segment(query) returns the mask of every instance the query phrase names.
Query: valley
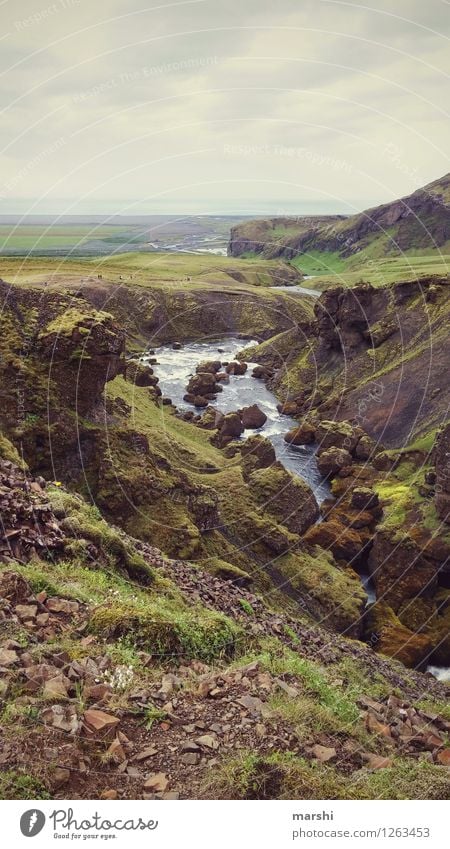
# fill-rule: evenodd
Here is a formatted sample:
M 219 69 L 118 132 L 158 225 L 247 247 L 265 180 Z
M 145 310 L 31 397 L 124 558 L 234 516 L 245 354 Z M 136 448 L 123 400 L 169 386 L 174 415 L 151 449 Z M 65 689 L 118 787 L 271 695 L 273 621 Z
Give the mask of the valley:
M 393 280 L 350 280 L 337 261 L 323 293 L 319 265 L 293 262 L 283 250 L 269 259 L 265 248 L 251 257 L 157 251 L 90 256 L 1 256 L 0 413 L 0 496 L 2 516 L 0 547 L 1 787 L 3 798 L 443 798 L 448 789 L 448 715 L 450 500 L 448 386 L 442 377 L 448 358 L 448 279 L 434 255 L 417 271 L 410 278 L 385 269 L 400 257 L 379 257 L 380 268 Z

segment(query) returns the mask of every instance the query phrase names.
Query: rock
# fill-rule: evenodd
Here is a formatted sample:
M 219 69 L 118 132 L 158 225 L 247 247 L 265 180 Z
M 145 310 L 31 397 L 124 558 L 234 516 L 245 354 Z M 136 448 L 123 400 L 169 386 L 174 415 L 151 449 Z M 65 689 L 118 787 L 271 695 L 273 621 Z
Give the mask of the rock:
M 100 683 L 98 684 L 84 686 L 83 695 L 86 701 L 87 700 L 101 701 L 112 692 L 110 685 L 106 683 Z
M 133 761 L 141 762 L 148 759 L 156 754 L 158 750 L 155 747 L 151 746 L 146 748 L 137 754 L 133 757 Z
M 200 408 L 205 408 L 207 407 L 209 403 L 208 399 L 204 397 L 199 395 L 195 395 L 192 402 L 195 407 Z
M 17 604 L 15 610 L 17 615 L 20 619 L 24 621 L 31 620 L 35 619 L 37 614 L 37 606 L 33 605 L 27 605 Z
M 245 374 L 248 368 L 247 363 L 239 361 L 233 361 L 226 366 L 226 373 L 234 375 L 241 375 Z
M 4 649 L 5 648 L 0 648 L 0 667 L 7 667 L 12 665 L 18 661 L 19 657 L 16 651 Z
M 197 396 L 204 397 L 210 394 L 215 394 L 216 390 L 216 379 L 214 374 L 210 372 L 199 372 L 192 376 L 189 381 L 187 387 L 187 393 Z
M 229 375 L 225 372 L 218 372 L 216 375 L 216 381 L 220 383 L 227 384 L 229 384 L 230 380 L 230 379 Z
M 334 447 L 326 450 L 317 457 L 317 465 L 320 472 L 324 477 L 332 477 L 345 467 L 351 466 L 352 462 L 351 454 L 345 449 Z
M 76 613 L 79 609 L 79 605 L 76 601 L 72 601 L 65 599 L 53 597 L 47 600 L 46 605 L 47 609 L 54 613 L 64 613 L 71 614 Z
M 449 767 L 450 765 L 450 748 L 446 748 L 436 754 L 436 762 L 445 766 Z
M 267 420 L 266 414 L 255 404 L 252 405 L 241 410 L 241 418 L 244 429 L 256 429 L 262 427 Z
M 284 441 L 289 444 L 298 445 L 304 445 L 313 443 L 315 440 L 315 430 L 313 426 L 303 422 L 300 426 L 289 431 L 284 436 Z
M 147 791 L 152 791 L 158 793 L 164 793 L 167 789 L 169 785 L 169 781 L 165 773 L 160 772 L 152 774 L 147 778 L 144 784 L 144 789 Z
M 182 754 L 180 760 L 185 765 L 196 765 L 200 762 L 201 756 L 199 752 L 187 752 Z
M 65 768 L 57 767 L 53 772 L 51 776 L 51 782 L 54 790 L 57 790 L 68 783 L 71 775 L 70 770 Z
M 126 759 L 126 755 L 122 745 L 119 739 L 115 737 L 115 739 L 111 744 L 106 752 L 106 756 L 109 761 L 112 761 L 117 764 L 123 763 Z
M 364 751 L 361 755 L 362 759 L 366 762 L 369 769 L 377 770 L 391 767 L 393 764 L 392 758 L 380 756 L 373 753 L 364 753 Z
M 295 400 L 291 400 L 277 405 L 277 409 L 280 414 L 290 416 L 296 416 L 299 410 L 299 405 Z
M 316 439 L 319 444 L 318 451 L 319 455 L 331 448 L 337 448 L 345 450 L 351 454 L 358 442 L 358 438 L 354 428 L 350 422 L 342 421 L 325 421 L 320 422 L 316 429 Z
M 440 519 L 450 525 L 450 424 L 447 424 L 437 436 L 435 448 L 435 467 L 436 487 L 435 504 L 437 513 Z
M 365 434 L 359 438 L 354 451 L 354 454 L 357 459 L 365 461 L 369 460 L 375 453 L 377 449 L 377 445 L 374 441 L 369 435 Z
M 146 387 L 153 386 L 158 382 L 158 378 L 154 376 L 153 369 L 148 365 L 138 361 L 132 361 L 127 364 L 126 369 L 126 379 L 130 382 L 139 387 Z
M 377 493 L 366 487 L 355 487 L 352 492 L 351 501 L 351 506 L 359 510 L 370 510 L 377 507 L 379 504 L 379 499 Z
M 370 710 L 366 715 L 365 724 L 366 728 L 369 732 L 389 738 L 391 738 L 391 733 L 390 726 L 384 723 L 381 723 Z
M 316 759 L 323 763 L 328 762 L 336 758 L 337 753 L 335 747 L 328 747 L 318 744 L 316 744 L 311 748 L 311 752 Z
M 293 533 L 302 534 L 315 522 L 319 515 L 319 509 L 312 490 L 306 482 L 286 470 L 281 463 L 276 462 L 269 468 L 257 469 L 248 476 L 248 481 L 254 496 L 260 505 Z
M 67 698 L 68 694 L 68 688 L 69 680 L 62 675 L 58 675 L 45 682 L 43 693 L 43 697 L 46 699 L 54 699 Z
M 196 371 L 198 373 L 203 373 L 208 372 L 212 374 L 215 374 L 220 371 L 221 367 L 221 360 L 215 361 L 203 361 L 197 366 Z
M 261 365 L 258 365 L 253 368 L 252 372 L 252 376 L 258 379 L 265 379 L 267 376 L 267 371 L 265 367 Z
M 268 468 L 274 464 L 276 460 L 276 456 L 274 448 L 270 440 L 259 434 L 256 434 L 249 437 L 242 443 L 241 450 L 241 455 L 243 459 L 243 463 L 244 473 L 248 475 L 255 469 Z
M 117 800 L 118 798 L 118 791 L 112 788 L 105 788 L 101 793 L 99 798 L 102 800 Z
M 244 429 L 242 422 L 238 413 L 228 413 L 223 418 L 220 423 L 218 432 L 214 440 L 218 447 L 222 447 L 224 446 L 233 439 L 238 437 L 243 433 Z
M 83 718 L 90 732 L 98 732 L 109 731 L 116 728 L 120 722 L 119 718 L 115 717 L 100 710 L 94 709 L 89 709 L 85 711 Z
M 211 735 L 205 734 L 196 739 L 196 744 L 200 746 L 215 750 L 219 748 L 219 743 L 217 739 Z

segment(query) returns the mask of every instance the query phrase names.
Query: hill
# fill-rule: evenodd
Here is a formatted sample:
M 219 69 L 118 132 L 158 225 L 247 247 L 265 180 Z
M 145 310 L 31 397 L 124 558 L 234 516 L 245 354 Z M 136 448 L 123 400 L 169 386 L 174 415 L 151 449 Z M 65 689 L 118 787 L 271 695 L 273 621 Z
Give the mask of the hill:
M 442 255 L 448 255 L 450 248 L 450 173 L 404 198 L 372 208 L 353 216 L 327 216 L 265 219 L 241 223 L 232 229 L 229 245 L 229 254 L 234 257 L 259 255 L 268 258 L 282 257 L 292 262 L 306 274 L 338 273 L 361 268 L 369 263 L 388 258 Z

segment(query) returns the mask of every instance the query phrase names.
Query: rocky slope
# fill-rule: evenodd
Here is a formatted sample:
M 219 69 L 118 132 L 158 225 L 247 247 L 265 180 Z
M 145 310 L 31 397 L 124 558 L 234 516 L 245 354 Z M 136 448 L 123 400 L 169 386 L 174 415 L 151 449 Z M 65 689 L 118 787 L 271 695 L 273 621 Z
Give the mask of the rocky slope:
M 410 253 L 415 251 L 421 253 L 437 249 L 447 253 L 450 240 L 450 175 L 448 174 L 439 180 L 435 181 L 406 197 L 365 211 L 360 214 L 351 216 L 326 216 L 286 218 L 278 218 L 248 222 L 238 225 L 232 229 L 228 253 L 235 258 L 249 253 L 261 255 L 267 258 L 282 257 L 289 260 L 298 258 L 301 268 L 301 255 L 314 253 L 335 254 L 344 259 L 370 254 L 373 257 Z
M 436 681 L 378 657 L 369 648 L 273 611 L 251 592 L 185 562 L 165 558 L 158 550 L 136 541 L 109 525 L 81 498 L 23 472 L 12 461 L 0 461 L 3 526 L 0 581 L 0 642 L 1 692 L 0 787 L 3 798 L 405 798 L 446 798 L 450 752 L 446 742 L 450 724 L 442 712 L 446 689 Z

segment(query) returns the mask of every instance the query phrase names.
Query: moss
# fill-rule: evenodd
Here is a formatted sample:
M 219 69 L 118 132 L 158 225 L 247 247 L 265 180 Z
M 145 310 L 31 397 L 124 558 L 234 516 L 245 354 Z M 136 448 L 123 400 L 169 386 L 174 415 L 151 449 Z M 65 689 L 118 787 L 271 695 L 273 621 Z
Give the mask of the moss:
M 88 336 L 92 327 L 105 321 L 113 318 L 111 314 L 107 312 L 90 310 L 86 310 L 76 307 L 70 307 L 49 322 L 41 332 L 41 337 L 53 334 L 62 335 L 71 335 L 76 328 L 82 336 Z
M 226 617 L 203 608 L 188 607 L 181 600 L 171 601 L 162 597 L 144 599 L 131 599 L 126 602 L 121 601 L 105 604 L 93 610 L 88 629 L 93 633 L 111 639 L 126 635 L 156 658 L 163 662 L 176 658 L 187 660 L 196 658 L 208 662 L 223 657 L 232 656 L 237 650 L 238 641 L 243 637 L 238 627 Z
M 27 470 L 27 465 L 25 462 L 20 456 L 17 450 L 11 441 L 0 431 L 0 457 L 5 460 L 15 463 L 20 469 Z
M 21 800 L 50 799 L 50 795 L 41 780 L 24 772 L 10 770 L 0 774 L 0 798 L 4 800 Z

